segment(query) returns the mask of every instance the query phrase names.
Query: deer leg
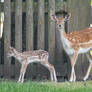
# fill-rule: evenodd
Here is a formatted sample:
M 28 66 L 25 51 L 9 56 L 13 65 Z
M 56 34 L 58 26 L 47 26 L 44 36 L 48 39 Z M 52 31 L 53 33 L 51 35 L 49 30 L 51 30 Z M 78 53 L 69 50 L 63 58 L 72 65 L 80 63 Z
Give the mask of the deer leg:
M 46 62 L 42 64 L 49 70 L 51 78 L 51 81 L 53 81 L 57 82 L 56 73 L 53 65 L 50 64 Z
M 71 67 L 72 67 L 70 78 L 70 81 L 75 81 L 76 80 L 75 69 L 74 69 L 78 55 L 78 52 L 76 50 L 74 54 L 71 58 L 70 56 Z
M 51 81 L 54 81 L 53 75 L 53 71 L 52 67 L 48 64 L 46 65 L 45 65 L 48 69 L 50 73 Z
M 21 80 L 21 78 L 22 74 L 20 74 L 18 81 L 19 83 Z
M 70 80 L 68 81 L 72 82 L 73 80 L 73 79 L 74 67 L 72 65 L 71 75 L 70 76 Z
M 52 69 L 53 79 L 56 83 L 57 81 L 56 74 L 54 66 L 50 64 L 52 67 Z
M 21 66 L 20 75 L 18 81 L 19 82 L 20 82 L 23 75 L 23 65 Z
M 56 74 L 55 67 L 54 69 L 54 76 L 53 74 L 54 78 L 54 81 L 57 82 Z
M 53 81 L 57 82 L 56 74 L 54 66 L 48 63 L 49 67 L 50 66 L 49 70 L 52 76 Z
M 83 79 L 84 81 L 88 79 L 89 74 L 92 66 L 92 63 L 90 63 L 88 69 L 84 78 Z
M 73 81 L 77 81 L 76 80 L 75 70 L 73 76 Z
M 24 79 L 24 75 L 27 67 L 27 63 L 23 63 L 21 67 L 20 74 L 18 81 L 18 82 L 22 82 L 23 84 Z M 22 60 L 22 62 L 23 62 L 23 61 Z M 25 62 L 25 61 L 24 60 L 24 62 Z
M 89 74 L 92 66 L 92 58 L 91 60 L 90 56 L 88 52 L 86 55 L 89 61 L 89 64 L 88 69 L 84 78 L 83 79 L 84 81 L 88 79 Z
M 26 63 L 25 62 L 24 67 L 22 77 L 21 83 L 25 82 L 24 81 L 24 77 L 27 67 L 28 64 Z
M 20 74 L 18 81 L 19 83 L 21 80 L 22 74 Z
M 50 73 L 51 81 L 54 81 L 53 76 L 53 74 L 49 69 Z

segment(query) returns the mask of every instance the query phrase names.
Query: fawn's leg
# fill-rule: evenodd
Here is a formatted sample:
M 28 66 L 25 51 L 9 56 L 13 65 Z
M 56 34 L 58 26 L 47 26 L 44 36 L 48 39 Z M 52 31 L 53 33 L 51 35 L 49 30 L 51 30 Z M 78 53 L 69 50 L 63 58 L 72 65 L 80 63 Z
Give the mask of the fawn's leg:
M 56 73 L 55 68 L 53 69 L 54 71 L 54 75 L 53 73 L 54 79 L 54 81 L 57 82 Z
M 21 66 L 19 79 L 18 78 L 18 82 L 20 82 L 23 75 L 23 63 Z
M 24 76 L 27 68 L 28 63 L 27 65 L 27 60 L 24 64 L 23 72 L 22 77 L 21 83 L 22 82 L 23 84 L 24 80 Z
M 56 74 L 54 66 L 48 63 L 48 64 L 50 67 L 49 71 L 50 71 L 52 76 L 50 76 L 54 79 L 52 81 L 58 82 L 57 81 Z
M 56 73 L 55 69 L 53 65 L 48 63 L 49 65 L 50 67 L 51 65 L 52 76 L 53 74 L 53 79 L 56 83 L 57 82 Z
M 27 66 L 27 62 L 23 61 L 22 61 L 23 62 L 21 67 L 20 74 L 18 82 L 22 82 L 22 84 L 24 80 L 24 76 Z
M 50 64 L 47 62 L 43 63 L 42 63 L 46 68 L 47 66 L 48 71 L 49 70 L 51 78 L 51 80 L 56 82 L 57 80 L 55 71 L 54 66 Z
M 78 55 L 78 53 L 79 52 L 75 51 L 73 56 L 70 57 L 70 61 L 71 65 L 72 68 L 70 77 L 70 81 L 75 81 L 76 79 L 75 71 L 74 66 L 75 66 Z

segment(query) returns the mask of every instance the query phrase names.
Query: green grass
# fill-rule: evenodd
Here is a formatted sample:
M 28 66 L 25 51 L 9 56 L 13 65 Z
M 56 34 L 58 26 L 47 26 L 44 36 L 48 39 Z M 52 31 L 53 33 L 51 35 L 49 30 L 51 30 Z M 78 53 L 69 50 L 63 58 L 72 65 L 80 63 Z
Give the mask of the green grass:
M 11 82 L 7 82 L 1 81 L 0 84 L 0 92 L 92 92 L 92 81 L 82 82 L 68 83 L 70 82 L 61 83 L 63 82 L 59 83 L 47 82 L 26 82 L 22 84 L 20 83 Z

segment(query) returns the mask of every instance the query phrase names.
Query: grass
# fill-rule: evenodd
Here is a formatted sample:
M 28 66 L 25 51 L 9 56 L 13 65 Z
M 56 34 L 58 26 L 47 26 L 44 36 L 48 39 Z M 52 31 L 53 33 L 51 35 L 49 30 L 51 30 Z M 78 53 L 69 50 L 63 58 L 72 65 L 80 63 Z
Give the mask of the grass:
M 82 82 L 77 82 L 73 83 L 75 82 L 71 83 L 67 82 L 63 83 L 59 83 L 47 82 L 26 82 L 22 84 L 21 83 L 9 82 L 10 81 L 6 82 L 2 81 L 0 83 L 0 92 L 92 92 L 92 81 Z

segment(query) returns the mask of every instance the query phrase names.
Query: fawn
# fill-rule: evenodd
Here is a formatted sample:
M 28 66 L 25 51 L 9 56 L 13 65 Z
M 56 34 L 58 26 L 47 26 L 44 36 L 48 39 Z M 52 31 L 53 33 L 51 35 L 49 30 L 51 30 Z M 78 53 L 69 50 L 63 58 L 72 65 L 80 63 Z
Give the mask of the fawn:
M 29 64 L 34 62 L 39 63 L 46 67 L 49 71 L 50 72 L 51 80 L 56 82 L 57 81 L 56 74 L 55 70 L 53 65 L 48 62 L 48 58 L 49 56 L 48 52 L 44 50 L 40 50 L 26 51 L 21 53 L 17 51 L 15 51 L 17 50 L 12 47 L 9 47 L 9 50 L 7 54 L 8 57 L 12 57 L 12 56 L 16 58 L 21 64 L 21 67 L 20 74 L 18 82 L 23 82 L 24 81 L 24 77 L 26 70 L 26 69 L 28 65 Z

